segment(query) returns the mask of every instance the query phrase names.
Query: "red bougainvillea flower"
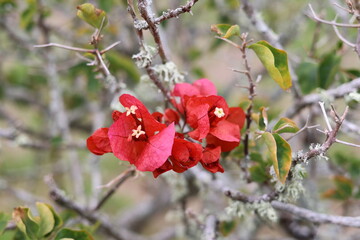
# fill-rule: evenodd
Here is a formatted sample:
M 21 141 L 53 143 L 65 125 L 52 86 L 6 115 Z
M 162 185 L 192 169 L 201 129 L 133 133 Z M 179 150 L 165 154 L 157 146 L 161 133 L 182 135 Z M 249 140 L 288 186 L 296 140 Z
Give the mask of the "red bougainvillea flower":
M 238 146 L 241 138 L 240 131 L 244 124 L 245 118 L 245 114 L 243 110 L 239 107 L 229 108 L 229 113 L 225 119 L 219 122 L 218 122 L 216 126 L 211 128 L 206 138 L 207 144 L 210 145 L 220 146 L 222 152 L 227 152 L 232 150 Z
M 207 170 L 213 173 L 220 172 L 224 172 L 224 170 L 222 166 L 220 165 L 219 160 L 221 152 L 221 147 L 217 146 L 219 147 L 212 148 L 208 147 L 204 150 L 202 160 L 200 161 L 203 167 Z
M 215 127 L 219 122 L 227 117 L 229 110 L 228 106 L 224 98 L 220 96 L 208 96 L 206 97 L 190 97 L 186 104 L 186 121 L 194 130 L 188 134 L 190 137 L 196 140 L 201 140 L 205 138 L 209 133 L 211 128 Z
M 168 108 L 169 109 L 166 109 L 164 114 L 160 113 L 161 112 L 156 112 L 152 113 L 152 116 L 159 122 L 163 122 L 167 125 L 168 125 L 173 122 L 176 124 L 179 124 L 180 120 L 180 116 L 178 112 L 172 109 Z
M 108 128 L 100 128 L 94 132 L 92 136 L 90 136 L 87 140 L 87 146 L 89 150 L 93 153 L 97 155 L 102 155 L 106 153 L 112 152 L 112 151 L 109 138 L 108 137 Z
M 217 95 L 217 91 L 215 86 L 214 85 L 210 80 L 206 79 L 199 79 L 192 84 L 186 83 L 179 83 L 175 85 L 174 89 L 171 94 L 173 97 L 173 102 L 172 100 L 173 105 L 177 108 L 179 112 L 183 114 L 185 109 L 186 102 L 188 98 L 186 97 L 197 96 L 204 96 Z
M 172 170 L 176 172 L 181 173 L 192 167 L 193 167 L 199 163 L 203 156 L 203 149 L 201 145 L 196 143 L 190 142 L 186 140 L 178 138 L 175 138 L 173 147 L 171 155 L 168 161 L 164 163 L 165 164 L 152 173 L 156 177 L 161 174 L 167 171 Z
M 171 154 L 172 147 L 174 142 L 175 128 L 173 123 L 168 126 L 160 123 L 151 115 L 143 104 L 136 98 L 127 94 L 120 96 L 120 101 L 127 111 L 123 113 L 115 111 L 113 115 L 114 122 L 108 130 L 97 130 L 88 140 L 88 147 L 90 151 L 96 154 L 101 154 L 112 151 L 115 156 L 120 159 L 135 165 L 138 170 L 143 171 L 153 171 L 163 165 Z M 107 131 L 108 141 L 106 138 Z M 108 143 L 110 143 L 110 149 Z

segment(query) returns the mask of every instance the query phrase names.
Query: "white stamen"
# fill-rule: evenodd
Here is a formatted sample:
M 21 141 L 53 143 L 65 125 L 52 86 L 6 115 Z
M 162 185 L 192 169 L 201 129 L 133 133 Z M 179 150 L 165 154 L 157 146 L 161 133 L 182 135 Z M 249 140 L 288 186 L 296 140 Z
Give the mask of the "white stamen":
M 218 118 L 221 118 L 225 116 L 225 114 L 222 108 L 220 108 L 216 107 L 214 113 Z
M 142 131 L 141 128 L 142 128 L 140 124 L 137 128 L 138 129 L 134 129 L 132 130 L 133 132 L 131 136 L 135 136 L 135 138 L 139 138 L 141 135 L 145 134 L 145 131 Z
M 135 114 L 135 113 L 138 108 L 137 106 L 133 105 L 130 107 L 131 108 L 125 107 L 126 111 L 126 116 L 129 116 L 131 114 Z

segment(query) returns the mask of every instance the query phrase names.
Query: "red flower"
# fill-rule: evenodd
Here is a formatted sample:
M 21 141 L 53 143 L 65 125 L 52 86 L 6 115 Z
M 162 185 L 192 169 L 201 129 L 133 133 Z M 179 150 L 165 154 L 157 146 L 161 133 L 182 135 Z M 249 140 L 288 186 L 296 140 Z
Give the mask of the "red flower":
M 102 155 L 105 153 L 113 152 L 112 151 L 110 144 L 110 141 L 108 137 L 108 128 L 100 128 L 94 132 L 92 136 L 90 136 L 87 140 L 87 146 L 89 150 L 93 153 L 97 155 Z
M 232 150 L 238 146 L 241 138 L 240 131 L 243 126 L 245 119 L 245 114 L 243 110 L 239 107 L 229 108 L 229 115 L 222 121 L 218 122 L 216 126 L 210 129 L 209 133 L 206 138 L 207 144 L 210 145 L 220 146 L 222 152 L 227 152 Z
M 180 116 L 179 113 L 172 109 L 169 108 L 165 110 L 165 114 L 159 113 L 161 112 L 156 112 L 152 113 L 152 116 L 159 122 L 163 122 L 167 125 L 168 125 L 173 122 L 176 124 L 179 124 L 180 120 Z
M 219 160 L 221 152 L 221 148 L 220 147 L 212 148 L 207 147 L 204 151 L 202 160 L 200 161 L 203 167 L 207 170 L 213 173 L 220 172 L 224 172 L 224 170 L 222 166 L 220 165 Z
M 173 169 L 174 171 L 179 173 L 183 172 L 192 167 L 198 164 L 198 163 L 202 158 L 203 154 L 202 153 L 202 146 L 199 144 L 190 142 L 186 140 L 182 139 L 175 139 L 173 149 L 170 158 L 173 164 Z
M 186 102 L 188 98 L 186 97 L 197 96 L 204 96 L 217 95 L 217 91 L 214 85 L 210 80 L 206 79 L 199 79 L 192 84 L 186 83 L 180 83 L 176 84 L 173 91 L 171 95 L 174 97 L 172 101 L 173 105 L 177 108 L 180 113 L 184 114 L 184 113 Z
M 127 94 L 125 94 L 120 97 L 120 101 L 127 111 L 123 113 L 117 112 L 113 112 L 113 118 L 115 122 L 110 126 L 107 133 L 113 154 L 121 160 L 127 161 L 136 166 L 139 171 L 153 171 L 163 165 L 171 154 L 175 133 L 174 123 L 167 126 L 158 122 L 148 111 L 144 105 L 139 100 L 132 96 Z M 105 153 L 106 148 L 102 147 L 104 144 L 99 144 L 100 140 L 98 134 L 106 140 L 106 130 L 102 130 L 100 135 L 98 130 L 88 139 L 88 149 L 94 153 Z M 103 139 L 103 143 L 108 143 Z
M 171 155 L 169 160 L 164 163 L 160 168 L 156 169 L 153 173 L 155 177 L 167 171 L 172 170 L 176 172 L 181 173 L 194 166 L 198 164 L 198 162 L 202 159 L 203 155 L 203 147 L 199 144 L 190 142 L 186 140 L 178 138 L 175 138 L 173 147 Z
M 190 97 L 187 102 L 186 107 L 186 121 L 194 130 L 188 134 L 190 137 L 196 140 L 201 140 L 205 138 L 208 134 L 210 132 L 210 128 L 215 127 L 217 123 L 226 118 L 229 110 L 228 106 L 224 98 L 220 96 L 209 96 L 207 97 Z
M 214 85 L 210 80 L 206 79 L 199 79 L 192 84 L 186 83 L 180 83 L 176 84 L 172 93 L 173 97 L 174 96 L 184 97 L 185 95 L 190 96 L 202 96 L 217 95 L 217 91 Z

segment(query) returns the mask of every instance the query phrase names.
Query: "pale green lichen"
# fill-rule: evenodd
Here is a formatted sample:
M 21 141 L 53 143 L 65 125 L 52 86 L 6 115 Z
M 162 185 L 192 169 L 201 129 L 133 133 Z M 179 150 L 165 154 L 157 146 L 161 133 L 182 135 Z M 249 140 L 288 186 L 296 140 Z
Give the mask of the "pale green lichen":
M 360 102 L 360 94 L 355 91 L 350 93 L 349 94 L 344 96 L 346 102 L 348 103 L 354 101 L 358 103 Z
M 163 64 L 155 65 L 153 68 L 153 69 L 157 74 L 160 79 L 165 82 L 172 83 L 179 83 L 184 81 L 184 76 L 178 69 L 175 63 L 174 63 L 170 61 Z
M 134 59 L 135 63 L 136 64 L 138 68 L 145 68 L 151 65 L 153 58 L 153 57 L 156 52 L 156 48 L 152 47 L 152 46 L 144 44 L 140 49 L 140 51 L 139 53 L 132 56 L 132 59 Z
M 301 195 L 305 192 L 305 188 L 303 186 L 302 181 L 306 175 L 306 171 L 304 167 L 300 164 L 296 164 L 291 170 L 291 180 L 287 182 L 285 187 L 283 191 L 279 194 L 278 199 L 279 201 L 288 202 L 294 202 L 298 199 L 299 199 Z
M 325 157 L 325 152 L 323 151 L 323 147 L 320 143 L 314 144 L 315 143 L 311 144 L 309 148 L 311 152 L 311 150 L 321 151 L 320 152 L 320 154 L 319 154 L 314 157 L 312 157 L 316 160 L 323 160 L 328 161 L 329 159 L 326 155 Z
M 242 218 L 250 214 L 257 213 L 259 217 L 260 217 L 265 221 L 271 222 L 275 222 L 279 219 L 276 212 L 271 205 L 271 203 L 265 201 L 261 201 L 249 203 L 244 203 L 237 201 L 232 201 L 226 209 L 225 208 L 225 213 L 230 217 L 235 217 Z

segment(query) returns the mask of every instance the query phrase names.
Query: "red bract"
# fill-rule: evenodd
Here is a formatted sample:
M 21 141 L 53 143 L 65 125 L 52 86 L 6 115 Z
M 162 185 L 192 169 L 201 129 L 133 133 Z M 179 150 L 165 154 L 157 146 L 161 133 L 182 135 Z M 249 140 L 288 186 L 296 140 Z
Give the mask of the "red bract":
M 171 155 L 169 160 L 163 164 L 160 168 L 156 169 L 153 173 L 155 177 L 167 171 L 172 170 L 176 172 L 181 173 L 194 166 L 198 164 L 198 162 L 202 159 L 203 155 L 203 147 L 199 144 L 190 142 L 183 139 L 175 138 L 173 147 Z
M 204 96 L 217 95 L 217 91 L 214 85 L 210 80 L 206 79 L 199 79 L 192 84 L 186 83 L 180 83 L 176 84 L 172 93 L 171 94 L 173 97 L 172 104 L 177 108 L 180 113 L 184 114 L 186 102 L 188 98 L 184 97 L 187 96 L 187 97 L 196 96 Z
M 173 97 L 174 96 L 184 97 L 185 95 L 190 96 L 202 96 L 217 95 L 217 91 L 214 85 L 210 80 L 206 79 L 199 79 L 192 84 L 186 83 L 180 83 L 176 84 L 172 93 Z
M 245 119 L 245 113 L 241 108 L 237 107 L 229 108 L 229 115 L 222 121 L 218 122 L 216 126 L 210 129 L 209 133 L 206 138 L 207 144 L 210 145 L 220 146 L 222 152 L 227 152 L 232 150 L 239 145 L 240 139 L 240 131 L 243 126 Z
M 201 140 L 205 138 L 208 134 L 210 132 L 210 128 L 215 127 L 217 123 L 226 118 L 229 110 L 228 106 L 224 98 L 220 96 L 209 96 L 207 97 L 190 97 L 187 102 L 186 107 L 186 121 L 194 130 L 188 134 L 190 137 L 197 140 Z
M 192 167 L 198 164 L 198 163 L 202 158 L 203 157 L 202 150 L 203 150 L 201 145 L 199 144 L 190 142 L 183 139 L 175 139 L 173 149 L 170 158 L 173 164 L 173 169 L 174 171 L 179 173 L 183 172 Z
M 224 170 L 222 166 L 220 165 L 219 160 L 221 152 L 221 148 L 220 147 L 212 148 L 207 147 L 204 151 L 202 160 L 200 161 L 203 167 L 207 170 L 213 173 L 220 172 L 224 172 Z
M 110 144 L 110 141 L 108 137 L 108 128 L 101 128 L 97 130 L 87 139 L 87 146 L 89 150 L 93 153 L 97 155 L 102 155 L 105 153 L 113 152 L 112 151 Z
M 89 150 L 96 154 L 102 154 L 109 151 L 106 144 L 110 143 L 111 149 L 115 156 L 122 160 L 127 161 L 136 166 L 139 171 L 153 171 L 163 165 L 171 154 L 175 133 L 174 123 L 167 126 L 158 122 L 148 111 L 144 105 L 136 98 L 127 94 L 120 96 L 120 101 L 127 111 L 123 113 L 115 111 L 113 115 L 114 122 L 108 130 L 97 130 L 88 140 L 88 144 Z M 106 131 L 108 137 L 106 139 Z

